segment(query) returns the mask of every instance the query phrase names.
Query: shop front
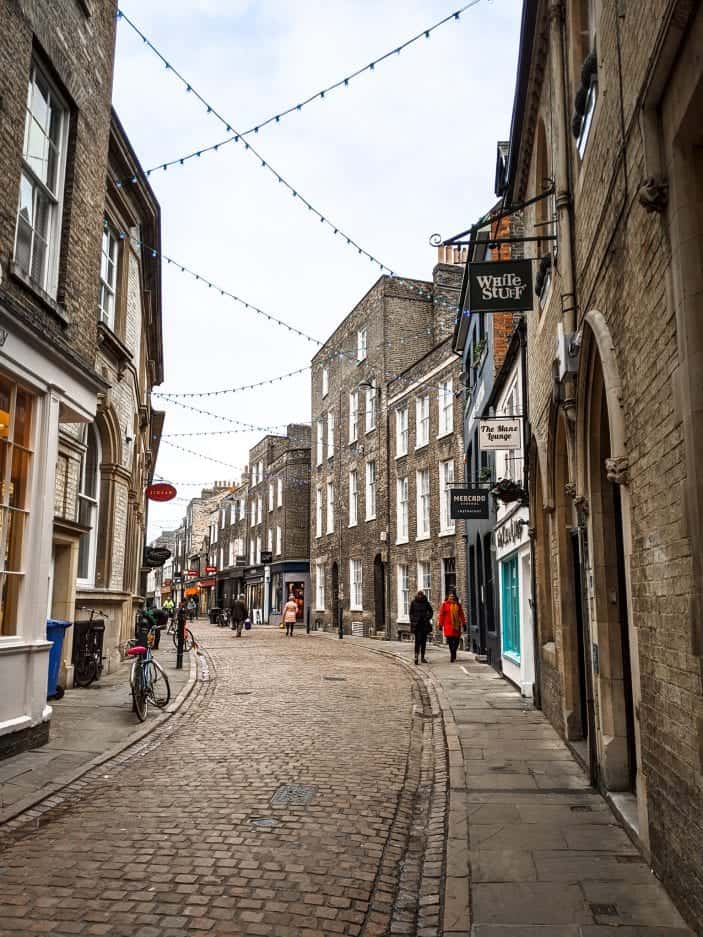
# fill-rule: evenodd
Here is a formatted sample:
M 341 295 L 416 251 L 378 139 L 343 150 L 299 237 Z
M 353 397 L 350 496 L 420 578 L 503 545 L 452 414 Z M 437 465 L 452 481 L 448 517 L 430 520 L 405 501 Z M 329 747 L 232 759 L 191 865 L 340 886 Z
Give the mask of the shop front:
M 270 621 L 274 624 L 278 623 L 284 606 L 291 596 L 298 606 L 297 625 L 306 625 L 311 601 L 309 563 L 282 563 L 271 565 L 271 594 Z
M 259 566 L 257 567 L 247 567 L 244 572 L 246 603 L 253 623 L 260 624 L 264 622 L 265 598 L 265 586 L 271 583 L 265 582 L 264 567 Z
M 200 584 L 199 609 L 199 615 L 202 617 L 207 617 L 210 609 L 217 606 L 217 579 L 213 577 L 201 579 Z
M 529 516 L 527 507 L 518 507 L 501 520 L 495 529 L 496 558 L 498 563 L 501 634 L 501 654 L 503 674 L 520 689 L 523 696 L 532 698 L 534 679 L 534 647 L 531 602 L 531 556 L 528 530 Z
M 235 568 L 230 568 L 218 573 L 217 580 L 217 605 L 222 608 L 229 609 L 240 594 L 245 594 L 245 586 L 242 571 Z
M 95 418 L 97 395 L 105 386 L 37 338 L 0 307 L 0 456 L 4 481 L 0 487 L 0 530 L 3 542 L 0 563 L 0 753 L 18 751 L 47 741 L 52 708 L 47 702 L 49 643 L 47 639 L 47 618 L 68 616 L 68 603 L 61 594 L 65 580 L 54 575 L 53 536 L 59 432 L 59 423 L 89 423 Z M 75 589 L 77 545 L 82 529 L 75 518 L 76 535 L 69 549 L 68 573 L 74 572 L 70 588 Z

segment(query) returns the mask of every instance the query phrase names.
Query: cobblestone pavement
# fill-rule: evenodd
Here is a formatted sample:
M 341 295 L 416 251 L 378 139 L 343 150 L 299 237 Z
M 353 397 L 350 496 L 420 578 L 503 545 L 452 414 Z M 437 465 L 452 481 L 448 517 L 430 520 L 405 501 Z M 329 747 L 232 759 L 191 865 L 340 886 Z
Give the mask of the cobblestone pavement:
M 232 633 L 200 623 L 196 631 L 206 652 L 200 682 L 180 712 L 145 739 L 0 831 L 0 933 L 124 937 L 180 937 L 200 933 L 270 937 L 411 934 L 433 937 L 438 934 L 443 866 L 447 771 L 438 703 L 402 666 L 346 642 L 299 634 L 288 640 L 277 630 L 259 629 L 239 640 Z

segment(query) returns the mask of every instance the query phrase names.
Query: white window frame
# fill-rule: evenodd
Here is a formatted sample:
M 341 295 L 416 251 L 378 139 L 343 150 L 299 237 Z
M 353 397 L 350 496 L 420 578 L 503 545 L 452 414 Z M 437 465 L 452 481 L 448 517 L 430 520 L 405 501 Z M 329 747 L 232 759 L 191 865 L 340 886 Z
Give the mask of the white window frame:
M 14 244 L 14 260 L 23 275 L 54 299 L 57 293 L 63 207 L 70 118 L 70 111 L 65 101 L 45 72 L 34 59 L 31 65 L 27 98 L 22 161 L 22 168 Z M 46 154 L 50 145 L 46 127 L 42 127 L 30 108 L 37 82 L 37 75 L 46 86 L 48 91 L 49 112 L 53 108 L 58 117 L 59 125 L 56 145 L 56 182 L 53 190 L 41 177 L 29 161 L 28 149 L 31 130 L 38 128 L 47 144 Z M 20 237 L 20 210 L 23 185 L 32 189 L 32 216 L 30 224 L 23 216 L 23 225 L 28 224 L 31 232 L 28 267 L 26 271 L 18 259 L 18 245 Z M 46 242 L 46 253 L 40 278 L 36 279 L 32 274 L 35 256 L 35 241 L 37 237 Z M 41 200 L 49 207 L 44 236 L 37 234 L 36 206 Z
M 276 555 L 282 555 L 282 528 L 279 524 L 276 527 Z
M 87 575 L 83 577 L 77 575 L 76 582 L 83 586 L 94 586 L 96 568 L 101 478 L 100 473 L 100 468 L 102 457 L 101 439 L 95 424 L 85 425 L 84 438 L 86 448 L 81 463 L 78 498 L 79 506 L 78 520 L 83 526 L 90 527 L 90 532 L 81 536 L 80 540 L 84 537 L 88 537 Z M 85 491 L 88 444 L 88 438 L 91 431 L 94 435 L 95 445 L 95 497 L 88 495 Z M 79 553 L 78 562 L 80 562 L 80 541 L 79 542 Z
M 334 483 L 328 480 L 327 485 L 327 524 L 326 531 L 328 535 L 334 532 L 334 519 L 335 515 L 334 504 Z
M 406 404 L 396 409 L 396 459 L 407 455 L 409 434 L 408 423 L 408 406 Z
M 429 468 L 416 470 L 416 540 L 424 540 L 429 538 L 431 533 L 431 507 L 430 503 L 431 493 L 431 487 L 430 472 Z
M 256 524 L 256 504 L 254 499 L 252 498 L 251 502 L 250 519 L 250 527 L 254 527 Z
M 367 327 L 364 326 L 357 330 L 357 362 L 361 362 L 367 358 L 368 344 L 368 334 Z
M 274 507 L 274 486 L 273 482 L 269 482 L 268 491 L 268 507 L 269 513 L 273 511 Z
M 120 239 L 112 226 L 105 218 L 101 246 L 99 299 L 98 300 L 98 317 L 112 332 L 115 328 L 116 312 L 117 281 L 120 247 Z
M 261 563 L 262 541 L 261 534 L 257 534 L 256 539 L 256 563 L 259 564 Z
M 273 549 L 273 528 L 269 527 L 267 531 L 267 549 L 270 553 Z
M 429 444 L 430 432 L 430 400 L 429 393 L 416 398 L 416 442 L 415 446 L 416 450 L 421 448 Z
M 316 538 L 320 538 L 322 536 L 323 526 L 323 514 L 322 491 L 321 485 L 316 487 L 316 505 L 315 509 L 316 519 L 315 527 L 316 531 Z
M 377 413 L 377 394 L 376 387 L 372 385 L 366 388 L 365 401 L 365 432 L 368 433 L 376 429 Z
M 353 391 L 349 393 L 349 443 L 352 444 L 356 442 L 358 438 L 358 391 Z
M 325 562 L 317 560 L 315 564 L 315 607 L 316 611 L 325 611 Z
M 348 526 L 351 527 L 357 526 L 358 522 L 358 473 L 356 469 L 349 470 L 349 477 L 348 481 L 349 487 L 349 515 Z
M 263 498 L 261 495 L 257 495 L 257 524 L 262 523 L 263 513 Z
M 324 399 L 328 395 L 329 389 L 329 376 L 327 367 L 322 367 L 321 395 Z
M 277 480 L 277 507 L 282 507 L 283 501 L 283 480 L 279 477 Z
M 366 462 L 365 475 L 365 521 L 376 520 L 376 511 L 377 507 L 376 500 L 377 479 L 376 462 L 375 458 Z
M 318 467 L 322 464 L 324 456 L 324 428 L 323 419 L 321 418 L 316 421 L 316 464 Z
M 396 544 L 408 543 L 409 518 L 409 504 L 408 500 L 409 492 L 408 476 L 402 478 L 398 478 L 396 485 Z
M 431 560 L 417 560 L 417 589 L 423 591 L 429 602 L 431 602 Z
M 330 411 L 327 415 L 327 460 L 332 459 L 334 455 L 335 431 L 335 420 L 334 413 Z
M 398 563 L 396 567 L 397 589 L 397 621 L 405 623 L 409 621 L 409 608 L 410 600 L 409 577 L 409 568 L 408 564 Z
M 249 565 L 252 566 L 256 565 L 256 551 L 255 538 L 251 535 L 249 545 Z
M 451 519 L 450 510 L 451 489 L 454 479 L 454 459 L 439 462 L 440 521 L 440 535 L 446 535 L 455 533 L 455 521 Z
M 448 435 L 453 432 L 454 413 L 453 378 L 448 378 L 440 382 L 438 399 L 439 417 L 439 423 L 438 438 Z
M 350 611 L 363 611 L 363 567 L 361 559 L 350 559 L 349 564 L 349 581 Z

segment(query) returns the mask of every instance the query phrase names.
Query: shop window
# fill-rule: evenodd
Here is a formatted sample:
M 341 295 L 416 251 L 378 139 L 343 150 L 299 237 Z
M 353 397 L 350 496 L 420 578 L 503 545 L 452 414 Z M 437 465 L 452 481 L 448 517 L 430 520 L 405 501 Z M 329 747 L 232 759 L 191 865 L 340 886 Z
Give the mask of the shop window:
M 90 530 L 82 535 L 79 542 L 78 567 L 77 578 L 83 585 L 94 585 L 98 529 L 100 442 L 94 423 L 84 428 L 84 443 L 86 447 L 82 462 L 79 495 L 79 523 Z
M 29 516 L 29 482 L 31 475 L 33 418 L 34 398 L 23 389 L 5 379 L 0 377 L 0 631 L 0 635 L 13 635 L 17 633 L 19 597 L 24 577 L 24 559 L 23 542 Z
M 520 613 L 518 563 L 517 554 L 501 563 L 501 615 L 503 655 L 520 661 Z
M 62 206 L 68 134 L 69 114 L 58 93 L 41 69 L 34 63 L 31 68 L 25 117 L 22 170 L 14 258 L 19 272 L 52 298 L 56 298 L 60 248 Z

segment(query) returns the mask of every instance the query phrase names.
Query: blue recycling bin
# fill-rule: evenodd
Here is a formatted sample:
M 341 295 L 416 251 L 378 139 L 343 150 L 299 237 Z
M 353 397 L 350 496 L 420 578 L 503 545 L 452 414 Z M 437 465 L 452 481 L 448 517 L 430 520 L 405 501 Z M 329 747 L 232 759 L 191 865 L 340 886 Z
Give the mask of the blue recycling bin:
M 61 661 L 64 637 L 66 630 L 72 626 L 72 622 L 61 620 L 47 620 L 47 640 L 51 642 L 51 646 L 49 654 L 49 659 L 47 693 L 47 698 L 55 697 L 60 700 L 64 694 L 64 688 L 57 685 Z

